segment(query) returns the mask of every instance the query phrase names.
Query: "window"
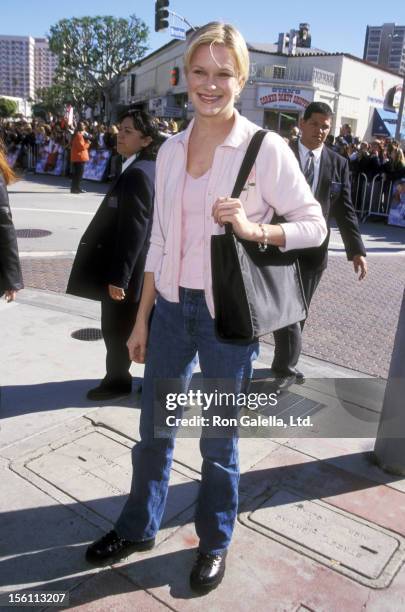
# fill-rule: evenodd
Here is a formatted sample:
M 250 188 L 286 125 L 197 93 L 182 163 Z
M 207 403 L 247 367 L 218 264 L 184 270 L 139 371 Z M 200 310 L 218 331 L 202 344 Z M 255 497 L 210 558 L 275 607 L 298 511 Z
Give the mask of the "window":
M 264 110 L 263 126 L 266 130 L 267 129 L 274 131 L 278 131 L 278 112 L 269 110 Z
M 131 74 L 130 89 L 130 95 L 131 97 L 135 95 L 135 88 L 136 76 L 135 74 Z
M 273 78 L 278 79 L 284 79 L 286 70 L 285 66 L 275 66 L 277 65 L 273 66 Z

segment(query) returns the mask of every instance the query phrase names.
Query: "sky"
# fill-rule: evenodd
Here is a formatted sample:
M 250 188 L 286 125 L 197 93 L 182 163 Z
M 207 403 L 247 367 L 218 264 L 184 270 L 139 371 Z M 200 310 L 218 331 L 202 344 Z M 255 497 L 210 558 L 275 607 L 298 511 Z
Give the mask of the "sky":
M 345 52 L 362 57 L 365 37 L 366 25 L 380 25 L 385 22 L 394 22 L 400 25 L 405 25 L 405 0 L 395 0 L 386 4 L 380 0 L 329 0 L 305 2 L 301 0 L 293 0 L 273 2 L 269 0 L 204 0 L 197 2 L 190 0 L 170 0 L 170 9 L 188 20 L 192 25 L 197 26 L 213 20 L 219 20 L 231 23 L 240 30 L 248 42 L 272 43 L 277 41 L 278 33 L 288 31 L 292 28 L 298 29 L 299 22 L 309 22 L 312 36 L 312 46 L 331 52 Z M 63 18 L 91 15 L 113 15 L 119 17 L 128 17 L 131 13 L 142 19 L 150 28 L 149 51 L 153 51 L 171 40 L 169 33 L 154 33 L 154 0 L 70 0 L 63 2 L 52 0 L 17 0 L 13 2 L 0 0 L 0 34 L 17 35 L 45 36 L 49 31 L 50 26 Z

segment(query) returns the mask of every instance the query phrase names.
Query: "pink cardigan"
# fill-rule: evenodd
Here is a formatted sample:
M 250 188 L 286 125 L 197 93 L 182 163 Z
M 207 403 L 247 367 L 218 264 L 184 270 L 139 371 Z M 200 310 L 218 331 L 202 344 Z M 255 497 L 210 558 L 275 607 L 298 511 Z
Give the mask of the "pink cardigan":
M 287 219 L 288 223 L 282 224 L 286 239 L 286 245 L 281 251 L 322 245 L 327 233 L 326 226 L 319 203 L 315 200 L 293 153 L 283 139 L 275 133 L 269 133 L 264 140 L 255 164 L 240 198 L 244 206 L 247 217 L 253 222 L 270 222 L 274 212 Z M 179 302 L 179 286 L 182 216 L 182 197 L 186 172 L 188 142 L 193 126 L 193 120 L 185 131 L 171 137 L 161 148 L 157 157 L 154 215 L 150 245 L 145 270 L 154 273 L 156 290 L 168 301 Z M 210 235 L 223 233 L 224 229 L 215 224 L 211 213 L 214 202 L 220 197 L 230 196 L 243 158 L 252 135 L 260 128 L 242 116 L 235 110 L 234 126 L 225 141 L 216 149 L 210 175 L 204 203 L 204 286 L 207 305 L 212 317 L 214 313 L 211 278 Z

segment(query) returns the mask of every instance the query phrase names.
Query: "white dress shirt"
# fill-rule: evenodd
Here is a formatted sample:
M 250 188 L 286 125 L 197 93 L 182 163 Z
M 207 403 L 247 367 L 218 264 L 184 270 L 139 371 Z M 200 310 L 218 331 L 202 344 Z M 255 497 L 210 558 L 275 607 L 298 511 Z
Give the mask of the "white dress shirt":
M 314 167 L 314 177 L 313 182 L 311 188 L 312 192 L 315 194 L 318 185 L 320 166 L 321 156 L 324 144 L 317 148 L 312 150 L 313 155 Z M 308 162 L 310 150 L 306 146 L 302 144 L 301 140 L 299 140 L 298 145 L 300 159 L 302 171 L 304 172 L 307 162 Z
M 133 162 L 137 158 L 137 154 L 135 154 L 128 158 L 127 158 L 125 162 L 123 163 L 122 168 L 121 175 Z

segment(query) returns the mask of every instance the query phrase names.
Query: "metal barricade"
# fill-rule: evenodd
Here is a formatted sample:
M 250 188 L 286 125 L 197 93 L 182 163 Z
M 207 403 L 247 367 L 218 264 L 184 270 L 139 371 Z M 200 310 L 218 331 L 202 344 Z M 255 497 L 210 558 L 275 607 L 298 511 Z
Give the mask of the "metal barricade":
M 367 190 L 369 203 L 367 212 L 365 214 L 362 220 L 366 220 L 368 217 L 373 216 L 388 218 L 392 188 L 392 181 L 387 179 L 385 174 L 381 173 L 373 177 L 371 184 Z
M 35 170 L 35 159 L 34 152 L 35 154 L 34 146 L 28 144 L 27 149 L 27 170 L 31 172 Z
M 353 204 L 356 212 L 362 221 L 365 216 L 366 203 L 366 199 L 368 184 L 367 175 L 364 173 L 359 173 L 356 177 L 352 184 L 352 192 Z

